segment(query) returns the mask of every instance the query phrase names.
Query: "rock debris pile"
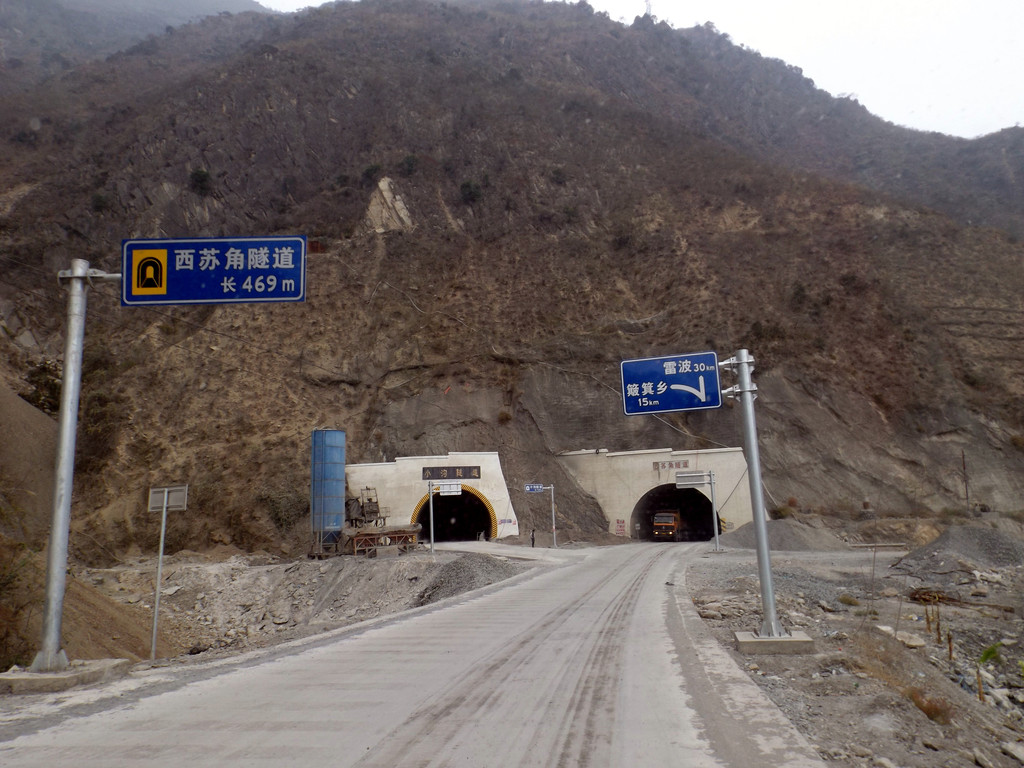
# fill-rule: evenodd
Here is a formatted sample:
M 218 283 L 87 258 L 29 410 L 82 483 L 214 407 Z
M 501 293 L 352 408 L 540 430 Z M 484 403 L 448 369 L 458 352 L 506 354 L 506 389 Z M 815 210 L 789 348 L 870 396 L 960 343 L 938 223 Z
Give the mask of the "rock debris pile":
M 164 560 L 160 611 L 162 635 L 161 656 L 203 652 L 210 649 L 254 647 L 357 622 L 444 599 L 513 576 L 528 567 L 488 555 L 419 552 L 392 559 L 378 560 L 350 557 L 287 562 L 265 555 L 234 555 L 217 562 L 197 553 L 183 552 Z M 116 599 L 151 609 L 154 595 L 156 562 L 146 558 L 127 568 L 87 570 L 78 575 Z
M 735 656 L 769 697 L 799 727 L 829 765 L 923 768 L 979 766 L 1013 768 L 1024 764 L 1024 652 L 1021 647 L 1024 541 L 1018 523 L 994 519 L 952 526 L 932 542 L 908 552 L 851 548 L 842 540 L 797 520 L 771 521 L 772 569 L 778 615 L 785 630 L 803 630 L 815 640 L 816 653 L 804 656 Z M 699 558 L 687 571 L 687 589 L 701 618 L 724 647 L 735 650 L 734 632 L 760 630 L 762 605 L 752 530 L 744 540 L 740 531 L 721 538 L 727 551 Z
M 513 563 L 506 559 L 476 553 L 464 555 L 441 566 L 415 600 L 416 605 L 425 605 L 504 580 L 522 572 L 527 566 Z

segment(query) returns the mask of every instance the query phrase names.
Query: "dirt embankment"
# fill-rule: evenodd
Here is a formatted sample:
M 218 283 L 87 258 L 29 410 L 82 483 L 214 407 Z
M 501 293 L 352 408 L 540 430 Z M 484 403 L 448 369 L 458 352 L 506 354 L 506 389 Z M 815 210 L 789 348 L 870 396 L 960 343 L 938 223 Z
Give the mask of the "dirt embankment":
M 226 550 L 206 555 L 185 551 L 164 559 L 160 611 L 161 641 L 158 650 L 162 657 L 220 649 L 235 650 L 257 647 L 401 611 L 494 583 L 521 572 L 526 566 L 501 557 L 440 552 L 433 556 L 424 551 L 387 559 L 337 557 L 324 560 L 283 561 L 270 555 L 244 555 Z M 76 577 L 107 597 L 151 617 L 155 593 L 156 560 L 148 557 L 123 568 L 78 570 Z M 147 632 L 143 655 L 136 647 L 134 657 L 148 658 L 150 636 Z M 111 656 L 107 649 L 97 645 L 92 650 Z M 86 651 L 77 658 L 95 657 Z

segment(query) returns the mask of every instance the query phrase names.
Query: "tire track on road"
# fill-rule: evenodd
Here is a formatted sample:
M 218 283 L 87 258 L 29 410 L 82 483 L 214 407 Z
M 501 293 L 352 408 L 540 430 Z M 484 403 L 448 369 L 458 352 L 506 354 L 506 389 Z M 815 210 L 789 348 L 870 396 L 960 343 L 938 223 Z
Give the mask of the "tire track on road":
M 610 740 L 615 714 L 615 698 L 622 662 L 621 637 L 628 627 L 633 606 L 653 565 L 670 552 L 670 548 L 640 549 L 624 563 L 599 575 L 581 594 L 564 605 L 548 607 L 538 620 L 526 622 L 494 659 L 474 665 L 382 739 L 378 747 L 354 763 L 360 766 L 449 766 L 463 751 L 478 752 L 484 740 L 492 750 L 491 758 L 505 766 L 594 766 L 593 753 Z M 476 621 L 485 620 L 485 614 L 531 613 L 542 601 L 532 596 L 551 593 L 546 584 L 560 575 L 554 573 L 550 579 L 533 580 L 495 596 L 498 602 L 477 611 Z M 545 678 L 535 675 L 542 662 L 558 663 L 558 673 Z M 587 613 L 595 613 L 594 624 L 583 632 L 573 626 Z M 528 718 L 523 718 L 523 696 L 537 702 Z M 613 586 L 631 565 L 639 569 L 621 586 Z M 596 578 L 582 562 L 580 578 Z M 606 602 L 601 598 L 611 585 L 616 591 Z M 524 742 L 532 748 L 516 751 Z
M 668 547 L 649 558 L 632 581 L 615 596 L 605 611 L 606 616 L 598 627 L 596 639 L 583 666 L 583 673 L 572 696 L 573 707 L 567 711 L 562 730 L 565 734 L 557 761 L 552 764 L 558 768 L 588 768 L 598 746 L 610 747 L 615 715 L 615 694 L 618 689 L 623 665 L 622 650 L 622 638 L 628 628 L 637 599 L 651 570 L 658 561 L 669 553 Z M 581 718 L 584 722 L 582 733 L 575 725 Z

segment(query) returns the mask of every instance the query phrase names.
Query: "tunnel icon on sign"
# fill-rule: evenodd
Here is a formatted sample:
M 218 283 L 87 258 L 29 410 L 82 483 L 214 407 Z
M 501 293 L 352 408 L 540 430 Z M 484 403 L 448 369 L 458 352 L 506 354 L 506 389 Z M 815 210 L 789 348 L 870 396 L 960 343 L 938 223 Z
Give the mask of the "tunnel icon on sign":
M 167 295 L 167 250 L 138 250 L 133 252 L 132 257 L 133 270 L 132 295 Z
M 138 286 L 144 288 L 160 288 L 163 284 L 163 273 L 162 266 L 158 260 L 153 258 L 147 258 L 142 261 L 138 267 L 137 282 Z

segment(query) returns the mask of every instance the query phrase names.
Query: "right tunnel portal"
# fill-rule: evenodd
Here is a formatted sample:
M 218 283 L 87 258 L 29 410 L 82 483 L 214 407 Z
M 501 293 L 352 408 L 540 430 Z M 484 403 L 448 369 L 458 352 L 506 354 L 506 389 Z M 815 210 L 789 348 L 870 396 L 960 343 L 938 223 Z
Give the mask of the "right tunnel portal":
M 630 521 L 630 536 L 639 540 L 708 541 L 715 536 L 714 524 L 722 533 L 722 524 L 719 516 L 713 521 L 712 501 L 698 489 L 690 488 L 679 489 L 673 484 L 664 484 L 651 489 L 635 504 Z

